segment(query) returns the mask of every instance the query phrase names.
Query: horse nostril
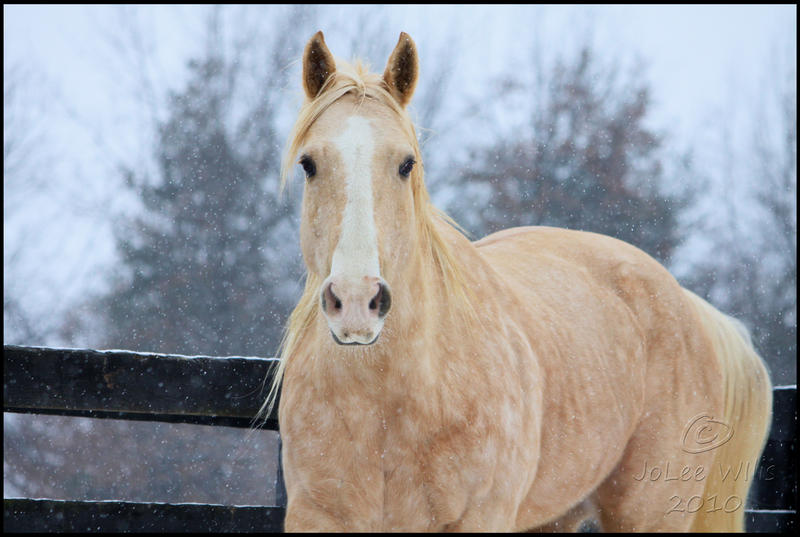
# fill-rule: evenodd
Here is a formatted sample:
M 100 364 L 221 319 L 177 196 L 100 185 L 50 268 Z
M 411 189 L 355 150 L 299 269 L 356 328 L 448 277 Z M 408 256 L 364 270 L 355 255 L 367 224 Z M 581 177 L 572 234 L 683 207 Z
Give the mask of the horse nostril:
M 376 295 L 372 299 L 369 304 L 370 310 L 378 310 L 378 316 L 381 317 L 385 316 L 389 309 L 391 304 L 391 295 L 388 286 L 382 283 L 379 283 L 379 289 Z
M 325 288 L 322 294 L 322 305 L 323 311 L 327 312 L 329 303 L 330 305 L 331 303 L 336 311 L 340 311 L 342 307 L 341 301 L 335 294 L 332 290 L 332 281 Z
M 378 304 L 381 298 L 382 293 L 382 289 L 380 285 L 379 284 L 379 289 L 377 293 L 372 299 L 369 304 L 369 309 L 371 310 L 375 310 L 378 308 Z

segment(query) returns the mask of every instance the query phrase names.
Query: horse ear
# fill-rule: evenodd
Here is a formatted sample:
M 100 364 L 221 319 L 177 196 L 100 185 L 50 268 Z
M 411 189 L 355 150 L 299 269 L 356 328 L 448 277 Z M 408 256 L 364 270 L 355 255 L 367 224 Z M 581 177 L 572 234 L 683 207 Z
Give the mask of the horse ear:
M 401 32 L 399 40 L 389 59 L 383 76 L 386 86 L 401 106 L 406 106 L 411 99 L 417 82 L 418 74 L 418 58 L 415 44 L 408 34 Z
M 303 58 L 303 86 L 306 94 L 309 99 L 313 99 L 317 96 L 327 80 L 336 70 L 335 62 L 333 56 L 325 44 L 324 37 L 322 31 L 318 31 L 309 41 L 304 49 Z

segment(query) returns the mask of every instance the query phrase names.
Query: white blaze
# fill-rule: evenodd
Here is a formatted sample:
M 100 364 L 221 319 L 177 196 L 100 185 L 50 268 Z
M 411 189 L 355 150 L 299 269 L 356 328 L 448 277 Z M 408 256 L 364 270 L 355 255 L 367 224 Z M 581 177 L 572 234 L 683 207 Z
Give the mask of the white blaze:
M 374 148 L 372 133 L 369 121 L 365 118 L 351 115 L 348 119 L 343 132 L 333 140 L 340 153 L 344 165 L 346 202 L 341 224 L 339 240 L 332 258 L 331 275 L 358 278 L 365 276 L 380 277 L 379 259 L 373 209 L 372 183 L 371 170 Z

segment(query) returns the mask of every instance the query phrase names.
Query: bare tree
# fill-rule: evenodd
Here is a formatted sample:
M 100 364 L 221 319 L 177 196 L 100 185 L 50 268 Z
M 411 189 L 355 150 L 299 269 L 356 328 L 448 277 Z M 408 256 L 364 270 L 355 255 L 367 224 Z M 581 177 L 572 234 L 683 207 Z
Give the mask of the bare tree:
M 476 193 L 472 205 L 453 210 L 478 237 L 514 225 L 549 225 L 599 232 L 630 242 L 663 261 L 667 260 L 678 241 L 677 213 L 687 201 L 682 194 L 668 193 L 664 186 L 666 182 L 662 135 L 646 125 L 650 103 L 649 87 L 636 70 L 626 80 L 619 76 L 617 63 L 600 61 L 593 49 L 585 46 L 574 56 L 558 61 L 552 70 L 534 77 L 534 89 L 509 77 L 505 87 L 531 94 L 545 86 L 545 95 L 537 95 L 530 125 L 485 147 L 476 149 L 460 171 L 460 179 L 466 187 L 484 186 L 484 191 Z
M 796 148 L 797 144 L 795 63 L 790 61 L 782 66 L 767 62 L 768 70 L 753 111 L 749 135 L 738 141 L 734 135 L 740 129 L 732 124 L 730 109 L 719 122 L 721 163 L 719 170 L 706 170 L 704 174 L 717 179 L 723 186 L 713 190 L 713 205 L 697 223 L 696 231 L 710 243 L 709 253 L 696 261 L 685 281 L 686 285 L 708 298 L 721 309 L 742 319 L 751 331 L 756 346 L 769 365 L 773 383 L 796 383 L 797 321 L 796 307 L 797 205 Z M 731 109 L 749 111 L 751 106 L 740 106 Z

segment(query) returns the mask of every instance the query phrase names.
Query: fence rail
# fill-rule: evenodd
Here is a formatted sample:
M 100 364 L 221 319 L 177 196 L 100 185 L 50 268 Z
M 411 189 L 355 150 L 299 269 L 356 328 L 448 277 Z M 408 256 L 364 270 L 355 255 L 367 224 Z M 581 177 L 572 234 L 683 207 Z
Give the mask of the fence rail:
M 250 428 L 266 394 L 265 383 L 271 381 L 271 370 L 277 359 L 258 358 L 164 355 L 126 351 L 103 351 L 80 349 L 58 349 L 34 347 L 4 346 L 4 412 L 11 412 L 217 425 Z M 267 420 L 265 427 L 271 430 L 278 430 L 277 415 L 275 411 Z
M 185 356 L 113 351 L 4 346 L 4 412 L 28 413 L 244 427 L 250 427 L 265 397 L 275 360 L 262 358 Z M 285 508 L 285 492 L 279 466 L 275 506 L 229 506 L 225 505 L 148 503 L 112 501 L 78 501 L 22 498 L 4 498 L 4 530 L 17 532 L 72 531 L 281 532 Z M 796 386 L 775 387 L 773 422 L 771 432 L 750 497 L 747 519 L 748 531 L 788 531 L 793 528 L 797 501 L 796 428 Z M 263 424 L 266 429 L 278 430 L 277 413 L 273 412 Z
M 234 506 L 188 503 L 177 504 L 110 501 L 106 502 L 28 499 L 4 499 L 4 532 L 189 532 L 193 533 L 212 532 L 278 532 L 282 527 L 285 509 L 277 506 Z

